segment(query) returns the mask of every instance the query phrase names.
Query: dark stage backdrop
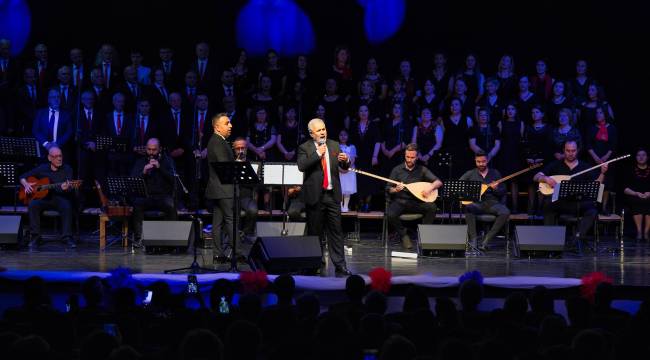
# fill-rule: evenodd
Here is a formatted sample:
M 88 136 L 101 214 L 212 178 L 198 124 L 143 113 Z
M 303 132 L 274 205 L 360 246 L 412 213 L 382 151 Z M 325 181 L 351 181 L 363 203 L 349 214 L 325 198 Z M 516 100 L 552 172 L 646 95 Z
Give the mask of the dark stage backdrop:
M 310 61 L 311 70 L 327 69 L 332 63 L 334 46 L 344 43 L 351 48 L 353 69 L 359 74 L 369 54 L 378 57 L 382 74 L 392 77 L 401 58 L 413 59 L 413 68 L 416 73 L 428 71 L 432 66 L 431 56 L 434 49 L 442 49 L 449 54 L 452 67 L 460 65 L 463 55 L 470 51 L 477 53 L 481 69 L 486 74 L 493 74 L 499 57 L 505 52 L 514 55 L 517 73 L 533 73 L 535 59 L 542 57 L 549 59 L 549 70 L 555 78 L 565 78 L 573 74 L 576 58 L 588 59 L 591 74 L 602 82 L 616 115 L 616 122 L 622 133 L 621 150 L 632 150 L 635 146 L 648 144 L 649 125 L 650 75 L 647 52 L 650 25 L 649 6 L 645 1 L 564 1 L 551 0 L 510 2 L 506 1 L 406 1 L 406 10 L 403 24 L 391 38 L 380 44 L 372 44 L 367 40 L 364 28 L 364 9 L 361 5 L 375 2 L 371 0 L 310 0 L 298 1 L 282 0 L 298 4 L 311 22 L 315 41 Z M 52 59 L 66 59 L 70 47 L 83 47 L 87 57 L 93 56 L 102 42 L 115 44 L 123 64 L 127 61 L 128 49 L 140 48 L 145 56 L 145 64 L 157 58 L 157 46 L 167 45 L 175 49 L 177 60 L 189 58 L 197 41 L 206 40 L 212 45 L 211 53 L 223 58 L 223 63 L 232 64 L 236 42 L 236 21 L 238 13 L 250 2 L 232 0 L 210 1 L 129 0 L 93 1 L 32 1 L 28 2 L 32 12 L 32 31 L 24 54 L 29 53 L 36 42 L 44 42 L 48 45 Z M 252 0 L 261 4 L 267 0 Z

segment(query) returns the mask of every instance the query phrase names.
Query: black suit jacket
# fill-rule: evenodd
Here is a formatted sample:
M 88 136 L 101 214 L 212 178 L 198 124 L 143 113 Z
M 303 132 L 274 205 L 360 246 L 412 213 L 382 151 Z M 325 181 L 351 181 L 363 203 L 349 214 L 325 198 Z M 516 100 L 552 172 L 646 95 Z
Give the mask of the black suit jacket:
M 106 120 L 105 113 L 100 113 L 97 108 L 92 109 L 92 118 L 89 122 L 85 109 L 82 107 L 77 118 L 79 122 L 79 140 L 83 146 L 85 142 L 94 141 L 94 136 L 103 134 L 106 126 L 104 122 Z
M 162 143 L 165 148 L 170 151 L 181 147 L 186 152 L 190 149 L 191 135 L 191 125 L 192 127 L 191 118 L 192 114 L 182 109 L 180 114 L 181 120 L 180 129 L 180 133 L 176 133 L 177 126 L 170 107 L 166 107 L 157 118 L 160 120 L 159 134 Z
M 233 185 L 222 185 L 211 163 L 217 162 L 234 161 L 234 155 L 230 144 L 219 135 L 215 133 L 211 137 L 207 148 L 208 152 L 207 156 L 209 172 L 209 180 L 206 189 L 205 196 L 209 199 L 222 199 L 233 198 Z
M 189 69 L 195 71 L 197 75 L 199 85 L 207 89 L 212 89 L 219 80 L 218 66 L 216 63 L 216 58 L 208 58 L 203 77 L 200 76 L 198 58 L 194 58 L 190 64 Z
M 135 125 L 133 116 L 127 112 L 123 112 L 124 116 L 122 120 L 122 127 L 121 131 L 119 135 L 117 134 L 115 125 L 114 120 L 114 115 L 112 110 L 105 115 L 104 120 L 105 127 L 104 134 L 113 137 L 124 137 L 128 139 L 130 145 L 133 141 L 135 133 Z
M 35 87 L 35 94 L 36 98 L 31 98 L 27 86 L 23 85 L 16 90 L 15 99 L 11 107 L 11 115 L 13 115 L 13 124 L 10 118 L 10 125 L 17 134 L 22 135 L 31 135 L 35 117 L 36 109 L 46 105 L 44 99 L 44 95 L 38 87 Z
M 57 131 L 57 140 L 56 142 L 59 147 L 65 147 L 72 137 L 73 133 L 73 125 L 70 113 L 60 108 Z M 33 128 L 33 134 L 40 145 L 47 141 L 52 141 L 48 138 L 49 120 L 49 108 L 47 107 L 37 110 Z
M 303 191 L 305 204 L 310 205 L 315 205 L 319 201 L 322 188 L 324 174 L 321 165 L 321 161 L 316 151 L 316 146 L 313 140 L 311 139 L 300 145 L 298 149 L 297 162 L 299 170 L 303 172 Z M 340 152 L 339 142 L 328 139 L 326 143 L 330 163 L 331 179 L 335 200 L 340 202 L 342 198 L 340 180 L 338 168 L 348 169 L 350 162 L 339 162 L 337 158 Z

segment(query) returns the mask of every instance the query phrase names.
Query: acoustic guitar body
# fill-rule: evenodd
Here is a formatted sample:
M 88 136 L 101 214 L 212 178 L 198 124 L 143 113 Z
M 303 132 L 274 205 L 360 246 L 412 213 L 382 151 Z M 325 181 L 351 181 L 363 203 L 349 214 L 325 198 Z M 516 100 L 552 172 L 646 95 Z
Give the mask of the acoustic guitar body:
M 538 188 L 540 193 L 547 196 L 552 195 L 554 191 L 554 188 L 545 183 L 540 182 Z M 553 179 L 557 182 L 555 183 L 559 183 L 562 181 L 567 181 L 571 179 L 571 176 L 565 175 L 554 175 L 549 177 Z
M 49 190 L 42 185 L 49 185 L 50 183 L 49 178 L 43 178 L 39 179 L 35 177 L 29 177 L 25 180 L 32 186 L 34 190 L 31 194 L 27 194 L 21 186 L 19 193 L 19 198 L 26 206 L 32 199 L 41 199 L 47 196 Z

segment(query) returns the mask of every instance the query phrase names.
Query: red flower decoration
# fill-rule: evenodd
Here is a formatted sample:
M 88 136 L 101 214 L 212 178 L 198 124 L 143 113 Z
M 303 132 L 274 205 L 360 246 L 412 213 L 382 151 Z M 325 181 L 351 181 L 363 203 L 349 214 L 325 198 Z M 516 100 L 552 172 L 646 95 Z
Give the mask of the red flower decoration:
M 256 272 L 248 271 L 240 272 L 239 279 L 243 292 L 248 293 L 253 293 L 260 292 L 266 288 L 268 284 L 268 280 L 267 273 L 263 271 L 254 271 Z
M 581 286 L 580 290 L 581 296 L 593 303 L 596 289 L 599 284 L 603 282 L 612 284 L 612 278 L 607 276 L 602 272 L 593 272 L 585 275 L 581 278 Z
M 383 268 L 375 268 L 368 273 L 371 279 L 371 288 L 374 290 L 379 291 L 384 293 L 388 293 L 391 287 L 391 283 L 392 273 L 388 271 Z

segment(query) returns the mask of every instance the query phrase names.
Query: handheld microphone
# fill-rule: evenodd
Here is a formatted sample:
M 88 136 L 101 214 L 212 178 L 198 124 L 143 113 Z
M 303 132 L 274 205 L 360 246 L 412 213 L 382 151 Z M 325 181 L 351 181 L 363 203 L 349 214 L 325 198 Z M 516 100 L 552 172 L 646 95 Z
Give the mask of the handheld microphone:
M 326 139 L 324 138 L 320 138 L 318 141 L 319 145 L 322 145 L 326 143 Z

